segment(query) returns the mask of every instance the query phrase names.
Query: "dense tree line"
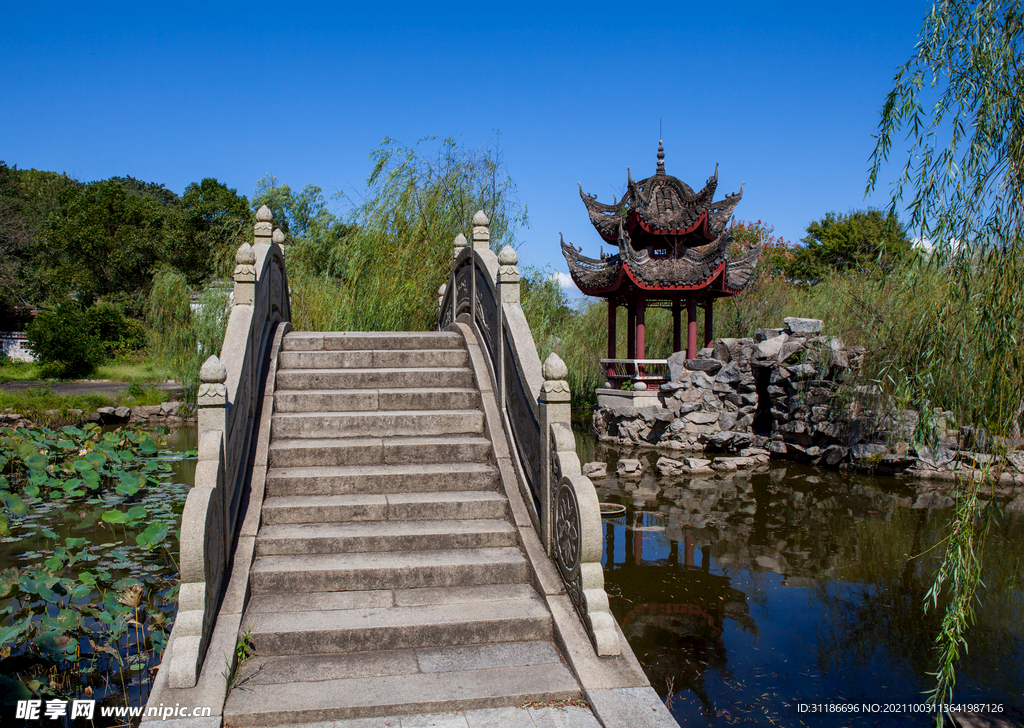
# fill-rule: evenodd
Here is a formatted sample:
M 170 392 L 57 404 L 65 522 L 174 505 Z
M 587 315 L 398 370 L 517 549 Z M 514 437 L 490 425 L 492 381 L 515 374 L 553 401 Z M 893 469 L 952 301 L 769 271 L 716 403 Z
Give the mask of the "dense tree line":
M 163 265 L 180 271 L 194 287 L 211 277 L 225 274 L 235 248 L 251 234 L 253 214 L 247 198 L 212 177 L 189 185 L 181 196 L 161 185 L 121 176 L 85 184 L 63 174 L 33 170 L 20 170 L 0 161 L 0 307 L 9 314 L 13 308 L 34 305 L 53 309 L 70 298 L 85 309 L 98 299 L 114 304 L 130 317 L 141 318 L 154 273 Z

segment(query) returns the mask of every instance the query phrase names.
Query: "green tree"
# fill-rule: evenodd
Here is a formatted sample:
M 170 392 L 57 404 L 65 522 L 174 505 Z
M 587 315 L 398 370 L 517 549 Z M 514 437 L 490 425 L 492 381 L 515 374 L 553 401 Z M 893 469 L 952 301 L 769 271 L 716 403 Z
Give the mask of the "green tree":
M 141 313 L 152 271 L 173 233 L 176 211 L 153 197 L 130 191 L 116 181 L 103 181 L 87 185 L 80 190 L 65 190 L 66 206 L 60 212 L 49 216 L 45 244 L 37 263 L 47 298 L 56 301 L 72 293 L 85 305 L 99 297 L 115 298 L 133 315 Z
M 785 268 L 791 280 L 817 283 L 832 273 L 858 269 L 874 268 L 887 273 L 910 257 L 912 246 L 905 229 L 893 210 L 886 213 L 876 209 L 853 211 L 847 214 L 828 213 L 820 220 L 812 222 L 807 228 L 807 235 L 802 240 L 803 246 L 794 248 Z
M 197 286 L 210 275 L 227 274 L 237 248 L 250 238 L 254 219 L 247 199 L 214 178 L 206 178 L 198 183 L 192 183 L 187 186 L 178 206 L 179 210 L 180 239 L 170 240 L 162 258 L 185 275 L 190 286 Z
M 867 190 L 872 191 L 893 150 L 893 140 L 905 132 L 909 142 L 906 159 L 896 180 L 890 210 L 903 203 L 910 209 L 912 228 L 933 243 L 937 252 L 929 264 L 943 267 L 949 290 L 938 320 L 949 327 L 942 332 L 947 348 L 925 354 L 918 382 L 925 382 L 944 365 L 972 363 L 971 350 L 984 354 L 969 372 L 973 382 L 962 408 L 966 415 L 979 417 L 999 437 L 1019 430 L 1024 389 L 1021 343 L 1024 338 L 1024 294 L 1020 282 L 1024 274 L 1024 229 L 1024 14 L 1016 0 L 935 0 L 924 22 L 913 57 L 899 70 L 882 110 Z M 937 639 L 939 658 L 933 702 L 951 701 L 960 651 L 965 649 L 982 575 L 982 556 L 990 519 L 981 517 L 980 480 L 958 484 L 956 511 L 943 560 L 925 603 L 934 609 L 944 604 L 942 627 Z M 977 311 L 970 317 L 956 315 L 965 310 Z
M 72 192 L 81 188 L 81 184 L 62 174 L 12 168 L 0 160 L 0 307 L 6 309 L 38 303 L 44 298 L 42 285 L 38 272 L 38 261 L 46 258 L 42 249 L 48 217 L 59 210 L 68 190 Z
M 344 240 L 354 228 L 330 212 L 321 187 L 309 183 L 297 194 L 286 184 L 280 184 L 274 175 L 267 175 L 258 182 L 252 205 L 253 211 L 265 204 L 271 209 L 275 225 L 284 232 L 293 248 L 289 252 L 289 257 L 294 263 L 312 274 L 338 278 L 344 278 L 346 263 Z

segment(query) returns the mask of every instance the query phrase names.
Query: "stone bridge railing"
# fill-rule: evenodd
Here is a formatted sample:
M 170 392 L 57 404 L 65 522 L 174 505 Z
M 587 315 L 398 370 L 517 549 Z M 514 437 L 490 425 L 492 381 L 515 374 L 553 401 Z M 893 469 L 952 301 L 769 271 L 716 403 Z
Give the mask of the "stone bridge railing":
M 198 395 L 199 446 L 194 488 L 189 493 L 183 510 L 180 544 L 180 588 L 168 674 L 169 688 L 193 688 L 201 671 L 228 573 L 257 434 L 254 425 L 267 355 L 279 324 L 290 321 L 289 293 L 281 244 L 284 238 L 280 230 L 272 230 L 271 212 L 265 205 L 258 211 L 253 244 L 243 243 L 235 257 L 233 301 L 220 358 L 212 356 L 203 364 Z
M 570 394 L 565 363 L 553 352 L 542 365 L 520 303 L 520 277 L 516 252 L 507 244 L 497 256 L 489 248 L 488 218 L 481 211 L 474 215 L 471 246 L 461 234 L 456 239 L 449 281 L 439 289 L 439 329 L 447 329 L 459 316 L 468 315 L 486 358 L 512 449 L 512 458 L 526 505 L 546 551 L 556 563 L 569 594 L 600 655 L 619 655 L 621 646 L 605 593 L 601 556 L 603 538 L 599 502 L 592 482 L 582 474 L 570 422 Z

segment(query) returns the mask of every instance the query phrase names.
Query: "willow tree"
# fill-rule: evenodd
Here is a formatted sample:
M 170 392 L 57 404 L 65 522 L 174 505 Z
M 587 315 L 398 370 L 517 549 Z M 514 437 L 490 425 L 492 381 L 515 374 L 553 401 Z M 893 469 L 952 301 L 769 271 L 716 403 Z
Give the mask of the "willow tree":
M 516 199 L 516 187 L 507 173 L 496 145 L 466 150 L 453 139 L 426 138 L 411 148 L 388 138 L 369 156 L 374 165 L 361 200 L 339 196 L 350 205 L 343 236 L 329 243 L 336 249 L 316 253 L 329 256 L 337 263 L 327 267 L 311 264 L 308 255 L 294 255 L 299 265 L 289 270 L 294 322 L 299 328 L 315 330 L 428 330 L 436 325 L 438 287 L 447 280 L 455 236 L 461 232 L 468 235 L 473 214 L 481 209 L 489 216 L 492 248 L 514 240 L 514 232 L 526 222 L 526 210 Z
M 999 442 L 1019 431 L 1022 408 L 1022 344 L 1024 340 L 1024 228 L 1024 78 L 1021 67 L 1024 56 L 1024 17 L 1018 0 L 935 1 L 926 17 L 913 56 L 896 74 L 894 86 L 883 107 L 866 189 L 872 192 L 891 155 L 901 134 L 906 136 L 906 157 L 893 187 L 891 209 L 904 206 L 910 213 L 910 228 L 935 247 L 929 264 L 942 269 L 950 290 L 937 320 L 947 327 L 922 359 L 924 363 L 912 382 L 925 395 L 927 385 L 955 366 L 969 386 L 959 388 L 954 409 L 962 419 L 987 427 Z M 937 641 L 938 661 L 932 702 L 951 702 L 960 652 L 967 649 L 967 629 L 973 621 L 982 575 L 982 558 L 991 512 L 980 496 L 994 503 L 991 480 L 958 483 L 956 505 L 944 557 L 926 601 L 926 608 L 945 609 Z

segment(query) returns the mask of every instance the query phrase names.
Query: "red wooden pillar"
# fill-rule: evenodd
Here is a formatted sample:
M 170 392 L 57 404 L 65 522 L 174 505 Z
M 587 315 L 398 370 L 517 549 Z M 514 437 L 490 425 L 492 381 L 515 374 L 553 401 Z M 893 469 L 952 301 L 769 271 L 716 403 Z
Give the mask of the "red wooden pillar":
M 682 347 L 681 338 L 681 302 L 677 300 L 673 302 L 672 310 L 673 320 L 673 346 L 672 353 L 681 351 Z
M 714 299 L 710 297 L 705 304 L 705 333 L 704 337 L 705 341 L 704 346 L 709 347 L 713 346 L 713 309 Z
M 636 359 L 645 359 L 645 323 L 646 301 L 645 297 L 639 297 L 637 301 L 636 328 Z
M 608 307 L 608 348 L 607 359 L 616 359 L 616 324 L 617 304 L 614 297 L 609 297 L 607 301 Z M 615 372 L 615 366 L 609 363 L 607 372 L 610 379 Z
M 626 359 L 635 359 L 636 345 L 636 300 L 631 300 L 627 302 L 627 350 Z
M 688 329 L 687 352 L 687 359 L 695 359 L 697 351 L 697 328 L 696 305 L 696 297 L 692 295 L 688 299 Z

